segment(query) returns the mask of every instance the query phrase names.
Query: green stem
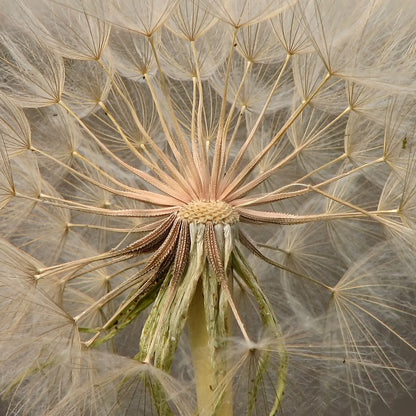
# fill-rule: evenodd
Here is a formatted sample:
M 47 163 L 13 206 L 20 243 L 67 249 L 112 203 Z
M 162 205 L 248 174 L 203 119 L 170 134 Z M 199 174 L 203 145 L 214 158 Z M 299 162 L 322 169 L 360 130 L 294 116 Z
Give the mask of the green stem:
M 219 399 L 216 390 L 221 377 L 219 370 L 222 374 L 226 373 L 227 366 L 226 359 L 216 347 L 216 340 L 212 340 L 212 335 L 208 329 L 209 325 L 205 312 L 207 305 L 206 298 L 204 302 L 204 290 L 202 281 L 200 279 L 195 294 L 189 309 L 188 322 L 195 380 L 197 393 L 198 411 L 198 416 L 233 416 L 233 410 L 232 386 L 227 387 Z M 203 278 L 210 278 L 208 272 Z
M 201 282 L 199 282 L 193 299 L 189 308 L 188 321 L 190 340 L 197 393 L 198 409 L 200 415 L 204 409 L 209 409 L 212 400 L 214 379 L 213 368 L 209 359 L 210 354 L 209 347 L 209 340 L 206 322 L 204 305 Z

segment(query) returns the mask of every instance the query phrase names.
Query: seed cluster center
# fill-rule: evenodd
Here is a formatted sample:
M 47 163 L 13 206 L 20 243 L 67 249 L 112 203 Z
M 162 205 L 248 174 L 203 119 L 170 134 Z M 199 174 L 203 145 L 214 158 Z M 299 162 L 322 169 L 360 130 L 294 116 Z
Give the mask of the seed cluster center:
M 239 215 L 233 206 L 223 201 L 193 201 L 180 208 L 177 214 L 179 218 L 188 222 L 192 223 L 192 222 L 205 224 L 210 221 L 215 224 L 233 224 L 239 221 Z

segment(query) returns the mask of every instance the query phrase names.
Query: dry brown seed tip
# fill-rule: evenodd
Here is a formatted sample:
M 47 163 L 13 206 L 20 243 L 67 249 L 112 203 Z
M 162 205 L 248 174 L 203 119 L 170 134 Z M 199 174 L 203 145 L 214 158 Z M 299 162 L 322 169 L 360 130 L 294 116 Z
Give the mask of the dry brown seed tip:
M 234 207 L 222 201 L 192 201 L 179 209 L 177 214 L 178 218 L 186 221 L 192 223 L 192 222 L 205 224 L 210 221 L 215 224 L 233 224 L 239 221 L 239 216 Z

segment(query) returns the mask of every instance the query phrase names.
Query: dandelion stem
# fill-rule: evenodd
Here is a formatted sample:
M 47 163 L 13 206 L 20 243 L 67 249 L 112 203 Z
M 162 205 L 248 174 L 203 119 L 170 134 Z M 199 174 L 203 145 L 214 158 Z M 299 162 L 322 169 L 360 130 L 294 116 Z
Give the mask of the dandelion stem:
M 207 329 L 207 318 L 205 312 L 204 299 L 202 286 L 202 282 L 199 282 L 193 299 L 189 309 L 188 318 L 188 325 L 190 337 L 190 344 L 192 352 L 193 364 L 197 394 L 198 410 L 198 415 L 203 416 L 208 416 L 212 414 L 212 407 L 215 400 L 216 372 L 215 367 L 210 359 L 211 353 L 209 345 L 212 341 Z M 220 402 L 215 413 L 216 416 L 229 416 L 233 414 L 233 403 L 231 386 L 225 389 Z

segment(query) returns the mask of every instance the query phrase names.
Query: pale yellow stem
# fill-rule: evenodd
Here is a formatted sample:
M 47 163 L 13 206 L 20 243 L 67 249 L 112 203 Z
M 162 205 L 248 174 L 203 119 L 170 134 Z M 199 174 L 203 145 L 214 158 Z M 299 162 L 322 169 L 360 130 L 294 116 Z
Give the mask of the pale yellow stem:
M 209 345 L 209 335 L 208 335 L 203 295 L 202 282 L 200 281 L 197 286 L 195 294 L 189 309 L 188 318 L 188 323 L 190 338 L 190 342 L 192 353 L 193 365 L 195 376 L 195 381 L 197 392 L 198 416 L 233 416 L 233 401 L 231 388 L 225 389 L 220 402 L 214 411 L 216 400 L 215 388 L 216 384 L 216 376 L 214 366 L 210 359 L 211 353 Z

